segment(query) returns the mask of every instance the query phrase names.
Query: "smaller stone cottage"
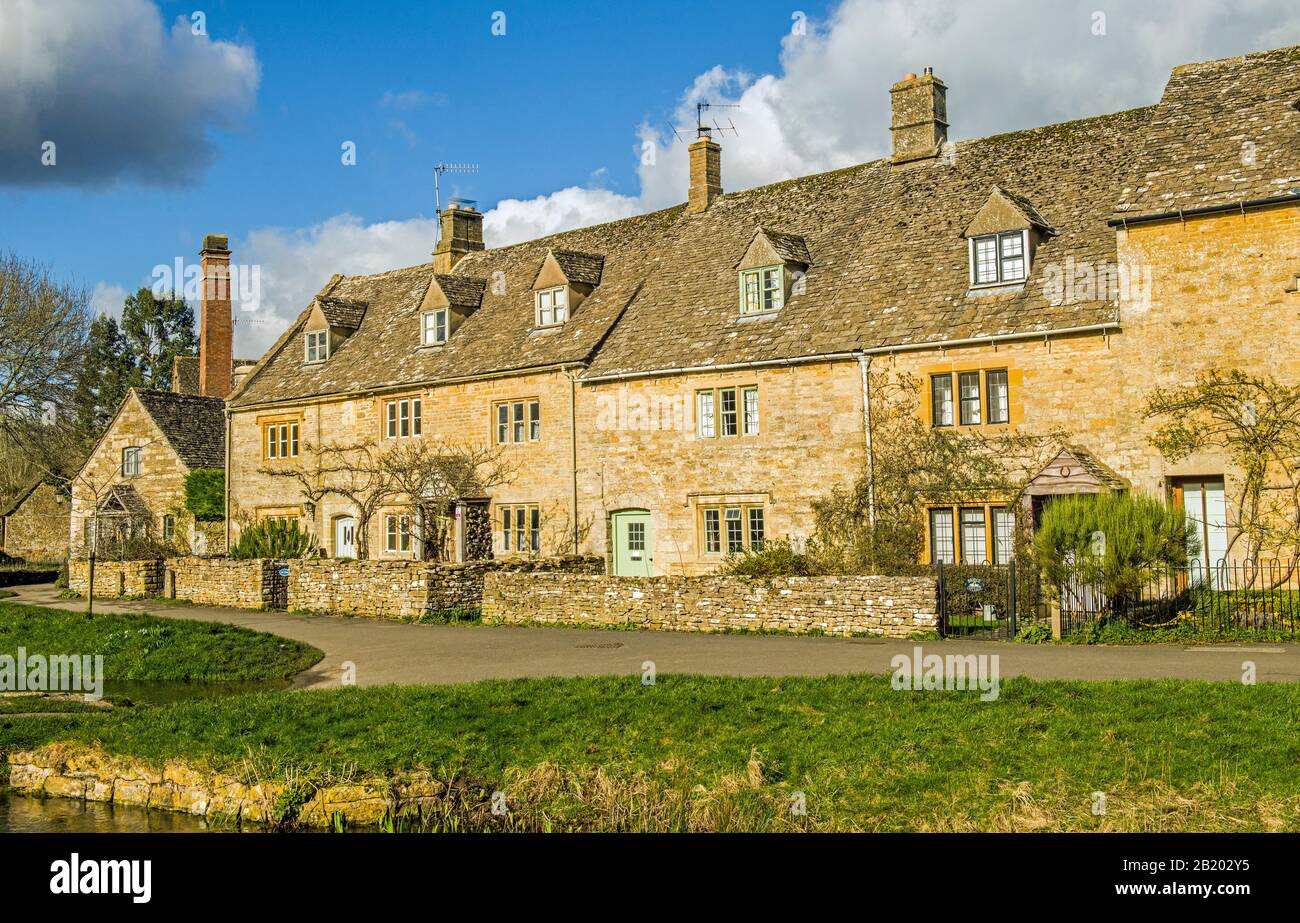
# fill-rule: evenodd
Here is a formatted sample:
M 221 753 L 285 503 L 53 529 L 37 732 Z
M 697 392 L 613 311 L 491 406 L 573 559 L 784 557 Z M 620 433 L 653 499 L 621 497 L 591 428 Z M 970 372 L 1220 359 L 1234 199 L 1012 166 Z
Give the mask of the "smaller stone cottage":
M 0 555 L 32 562 L 56 562 L 65 559 L 69 550 L 68 532 L 69 500 L 54 485 L 36 479 L 0 510 Z
M 150 539 L 193 553 L 218 553 L 224 551 L 224 524 L 197 523 L 185 507 L 185 480 L 196 469 L 222 469 L 225 465 L 224 399 L 132 388 L 73 482 L 70 539 L 73 549 L 88 548 L 93 537 L 100 542 L 127 539 Z

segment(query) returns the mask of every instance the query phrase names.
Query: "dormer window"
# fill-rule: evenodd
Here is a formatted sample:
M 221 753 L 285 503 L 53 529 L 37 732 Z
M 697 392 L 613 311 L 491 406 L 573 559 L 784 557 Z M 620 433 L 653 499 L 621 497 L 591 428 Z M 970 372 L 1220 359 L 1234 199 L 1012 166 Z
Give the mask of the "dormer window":
M 1011 284 L 1024 281 L 1027 276 L 1027 231 L 1018 230 L 1009 232 L 974 237 L 970 239 L 971 279 L 973 285 Z
M 545 289 L 536 292 L 536 326 L 545 327 L 560 325 L 566 321 L 568 312 L 568 302 L 566 286 L 558 286 Z
M 422 314 L 422 345 L 427 346 L 441 345 L 446 343 L 448 334 L 448 310 L 444 308 Z
M 309 363 L 316 363 L 323 362 L 328 358 L 329 340 L 329 329 L 311 331 L 306 334 L 305 353 L 305 361 Z
M 745 314 L 752 314 L 778 311 L 784 304 L 784 289 L 783 266 L 770 266 L 756 269 L 741 271 L 740 276 L 740 313 Z

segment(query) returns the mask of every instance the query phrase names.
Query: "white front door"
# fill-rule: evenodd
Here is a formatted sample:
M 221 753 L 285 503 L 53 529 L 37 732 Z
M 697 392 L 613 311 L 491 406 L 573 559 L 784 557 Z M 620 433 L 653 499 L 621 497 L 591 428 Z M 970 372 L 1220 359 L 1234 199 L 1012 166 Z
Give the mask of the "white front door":
M 335 522 L 335 556 L 339 558 L 356 558 L 355 537 L 355 520 L 351 517 L 339 517 Z

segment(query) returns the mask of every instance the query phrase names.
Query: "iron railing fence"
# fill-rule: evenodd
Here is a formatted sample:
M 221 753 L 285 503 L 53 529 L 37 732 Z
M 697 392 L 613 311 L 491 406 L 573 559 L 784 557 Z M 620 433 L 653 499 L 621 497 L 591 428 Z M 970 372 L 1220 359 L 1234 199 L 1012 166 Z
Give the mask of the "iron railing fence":
M 1248 563 L 1224 561 L 1209 569 L 1197 565 L 1169 568 L 1157 573 L 1135 591 L 1109 596 L 1099 586 L 1081 581 L 1069 581 L 1059 589 L 1062 635 L 1093 625 L 1118 622 L 1135 629 L 1190 627 L 1199 631 L 1260 633 L 1281 636 L 1300 636 L 1300 570 L 1282 562 Z
M 938 562 L 933 569 L 937 584 L 939 627 L 941 636 L 992 639 L 1013 639 L 1021 629 L 1045 619 L 1038 569 L 1012 562 L 1007 564 Z

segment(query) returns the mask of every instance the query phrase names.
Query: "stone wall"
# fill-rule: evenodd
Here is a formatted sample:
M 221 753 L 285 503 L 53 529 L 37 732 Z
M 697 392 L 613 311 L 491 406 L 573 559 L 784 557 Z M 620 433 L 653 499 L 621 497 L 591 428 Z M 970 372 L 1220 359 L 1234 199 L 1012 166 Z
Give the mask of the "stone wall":
M 336 814 L 353 824 L 373 824 L 389 814 L 439 806 L 446 786 L 425 774 L 407 773 L 391 781 L 371 778 L 314 789 L 292 816 L 284 816 L 288 783 L 276 780 L 248 780 L 195 767 L 179 761 L 169 761 L 160 767 L 135 760 L 111 756 L 88 745 L 52 744 L 35 751 L 9 753 L 9 786 L 22 793 L 128 805 L 187 813 L 217 819 L 234 819 L 256 823 L 295 823 L 312 826 L 329 826 Z
M 574 557 L 557 558 L 505 559 L 457 564 L 432 564 L 410 561 L 360 561 L 325 559 L 292 561 L 288 583 L 288 608 L 292 611 L 316 611 L 376 618 L 415 619 L 438 610 L 480 607 L 483 598 L 485 575 L 495 572 L 522 574 L 553 572 L 590 574 L 603 572 L 604 562 L 600 557 Z
M 125 561 L 97 560 L 95 564 L 95 596 L 103 598 L 120 596 L 137 597 L 162 595 L 164 583 L 164 562 L 159 560 Z M 82 595 L 87 595 L 89 588 L 89 563 L 88 559 L 74 558 L 69 561 L 69 589 Z
M 546 623 L 585 626 L 631 625 L 660 630 L 716 632 L 736 629 L 836 635 L 872 634 L 904 639 L 916 632 L 937 630 L 936 587 L 934 578 L 861 576 L 752 579 L 724 576 L 625 578 L 570 574 L 531 574 L 491 573 L 486 576 L 483 610 L 484 620 L 507 623 Z
M 163 595 L 199 604 L 231 606 L 253 609 L 265 609 L 271 606 L 272 561 L 266 559 L 240 560 L 221 558 L 187 557 L 167 558 L 164 564 Z

